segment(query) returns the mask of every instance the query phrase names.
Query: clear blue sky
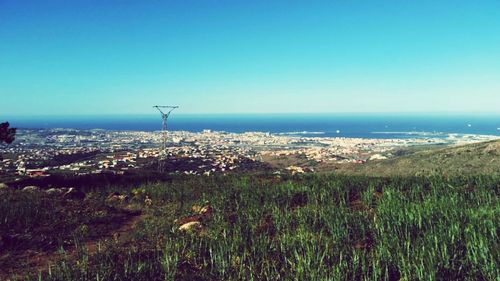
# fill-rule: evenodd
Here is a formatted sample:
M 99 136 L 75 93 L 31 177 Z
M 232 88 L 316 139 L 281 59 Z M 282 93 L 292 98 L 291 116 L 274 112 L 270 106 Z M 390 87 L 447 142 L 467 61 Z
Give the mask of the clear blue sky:
M 500 0 L 462 1 L 458 0 L 440 1 L 235 1 L 186 0 L 170 1 L 81 0 L 43 1 L 0 0 L 0 115 L 51 114 L 153 113 L 153 104 L 175 104 L 181 106 L 179 113 L 330 112 L 498 112 L 500 107 Z

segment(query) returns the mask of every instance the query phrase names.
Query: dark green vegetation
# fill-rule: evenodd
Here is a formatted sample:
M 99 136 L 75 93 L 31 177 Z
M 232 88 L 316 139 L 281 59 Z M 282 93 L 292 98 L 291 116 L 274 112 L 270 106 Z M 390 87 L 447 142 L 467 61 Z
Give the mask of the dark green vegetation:
M 492 141 L 453 147 L 436 148 L 428 149 L 414 149 L 408 150 L 409 154 L 386 160 L 382 160 L 370 161 L 363 165 L 336 165 L 337 173 L 365 175 L 388 176 L 408 176 L 439 175 L 455 176 L 466 174 L 493 174 L 500 175 L 500 141 Z M 331 171 L 331 167 L 326 167 L 326 169 Z
M 4 143 L 4 142 L 8 144 L 12 143 L 15 140 L 16 128 L 9 128 L 10 124 L 7 122 L 3 123 L 0 123 L 0 144 Z
M 80 161 L 89 160 L 93 159 L 95 156 L 99 154 L 100 153 L 96 151 L 94 152 L 79 153 L 71 154 L 65 154 L 55 155 L 52 159 L 43 161 L 34 162 L 30 162 L 27 168 L 32 169 L 41 168 L 49 166 L 56 166 L 65 165 Z
M 4 143 L 8 144 L 12 143 L 15 139 L 15 135 L 17 130 L 16 128 L 9 128 L 10 124 L 7 122 L 3 122 L 5 123 L 0 123 L 0 145 L 2 145 Z M 3 160 L 2 155 L 0 155 L 0 160 Z
M 44 188 L 69 186 L 78 188 L 82 190 L 89 191 L 123 187 L 135 187 L 145 182 L 150 182 L 171 181 L 173 177 L 167 174 L 159 174 L 155 169 L 151 168 L 153 171 L 144 169 L 135 171 L 128 171 L 122 175 L 118 175 L 111 173 L 105 173 L 76 176 L 70 173 L 60 173 L 41 178 L 32 178 L 26 177 L 20 180 L 4 181 L 11 187 L 20 189 L 23 187 L 33 185 Z
M 37 197 L 18 191 L 1 191 L 2 207 L 0 217 L 2 236 L 6 231 L 38 235 L 42 226 L 53 231 L 53 236 L 59 236 L 59 228 L 63 229 L 61 237 L 73 237 L 77 247 L 75 254 L 54 261 L 51 266 L 42 263 L 28 271 L 24 268 L 17 274 L 25 274 L 19 279 L 40 280 L 328 280 L 455 280 L 498 280 L 500 257 L 500 176 L 491 176 L 380 178 L 356 176 L 313 175 L 300 177 L 278 178 L 264 175 L 246 174 L 211 177 L 177 177 L 162 183 L 143 184 L 140 188 L 120 187 L 120 192 L 130 194 L 130 202 L 105 203 L 105 198 L 114 188 L 93 189 L 83 202 L 72 202 L 58 197 L 46 202 L 44 196 Z M 99 224 L 93 220 L 121 223 L 120 215 L 131 209 L 142 211 L 141 221 L 132 229 L 125 240 L 111 239 L 103 233 L 99 236 L 108 240 L 95 250 L 84 245 L 91 238 L 88 234 L 99 232 Z M 174 220 L 194 214 L 193 205 L 203 206 L 207 200 L 214 210 L 210 216 L 202 220 L 202 227 L 186 232 L 180 231 Z M 96 205 L 95 214 L 83 212 L 80 222 L 88 227 L 84 231 L 71 219 L 79 217 L 60 209 L 68 204 Z M 44 240 L 58 242 L 47 234 L 42 240 L 16 246 L 24 249 L 41 250 Z M 23 261 L 10 260 L 4 256 L 15 257 L 16 249 L 1 252 L 0 268 L 5 268 L 6 264 Z M 95 215 L 104 210 L 108 210 L 105 216 Z M 146 195 L 152 200 L 150 205 L 144 200 Z M 40 208 L 44 204 L 49 204 L 47 208 Z

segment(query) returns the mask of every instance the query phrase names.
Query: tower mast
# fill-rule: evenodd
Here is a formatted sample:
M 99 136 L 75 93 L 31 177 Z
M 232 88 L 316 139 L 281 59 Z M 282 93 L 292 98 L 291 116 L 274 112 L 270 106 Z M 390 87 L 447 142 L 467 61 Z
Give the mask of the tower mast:
M 177 106 L 168 106 L 154 105 L 156 106 L 152 106 L 157 109 L 160 113 L 162 117 L 162 126 L 161 130 L 162 138 L 162 145 L 159 160 L 158 170 L 161 172 L 164 172 L 165 168 L 166 153 L 167 141 L 167 133 L 168 129 L 167 124 L 168 118 L 173 110 L 174 110 L 179 107 Z

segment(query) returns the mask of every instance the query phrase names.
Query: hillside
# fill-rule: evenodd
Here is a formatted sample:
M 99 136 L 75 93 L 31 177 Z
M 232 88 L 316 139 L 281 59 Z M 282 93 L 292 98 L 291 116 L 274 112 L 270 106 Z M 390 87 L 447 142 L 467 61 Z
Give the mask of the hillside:
M 407 155 L 385 160 L 378 160 L 370 161 L 363 165 L 352 165 L 336 166 L 337 172 L 342 173 L 351 173 L 363 175 L 389 176 L 394 175 L 421 175 L 440 174 L 447 175 L 480 174 L 500 174 L 500 140 L 485 142 L 465 145 L 442 148 L 434 148 L 413 152 Z
M 48 281 L 71 280 L 208 280 L 497 280 L 499 275 L 498 260 L 500 253 L 498 226 L 500 222 L 497 186 L 500 176 L 429 177 L 381 178 L 314 174 L 278 177 L 249 174 L 217 176 L 177 176 L 167 182 L 145 183 L 135 187 L 103 186 L 99 188 L 80 188 L 85 198 L 61 194 L 62 189 L 0 189 L 0 280 L 43 280 Z

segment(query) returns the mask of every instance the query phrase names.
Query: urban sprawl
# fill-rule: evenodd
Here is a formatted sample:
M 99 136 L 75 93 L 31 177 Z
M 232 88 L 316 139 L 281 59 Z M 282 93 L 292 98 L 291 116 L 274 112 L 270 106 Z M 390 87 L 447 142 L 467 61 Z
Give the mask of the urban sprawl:
M 308 163 L 357 163 L 362 164 L 368 161 L 390 158 L 396 149 L 415 145 L 434 144 L 457 144 L 488 140 L 492 136 L 460 135 L 450 135 L 446 138 L 379 139 L 312 137 L 255 132 L 239 133 L 218 132 L 207 130 L 200 132 L 174 131 L 168 133 L 166 137 L 166 149 L 162 150 L 163 132 L 87 130 L 65 129 L 38 129 L 36 130 L 19 130 L 15 143 L 0 147 L 0 154 L 3 158 L 0 162 L 0 176 L 41 177 L 56 173 L 69 173 L 79 175 L 106 173 L 122 174 L 129 170 L 152 167 L 161 159 L 165 160 L 168 173 L 178 173 L 204 175 L 229 172 L 235 170 L 251 168 L 270 159 L 288 157 L 300 157 Z M 314 171 L 312 166 L 291 166 L 285 169 L 292 173 L 300 173 Z

